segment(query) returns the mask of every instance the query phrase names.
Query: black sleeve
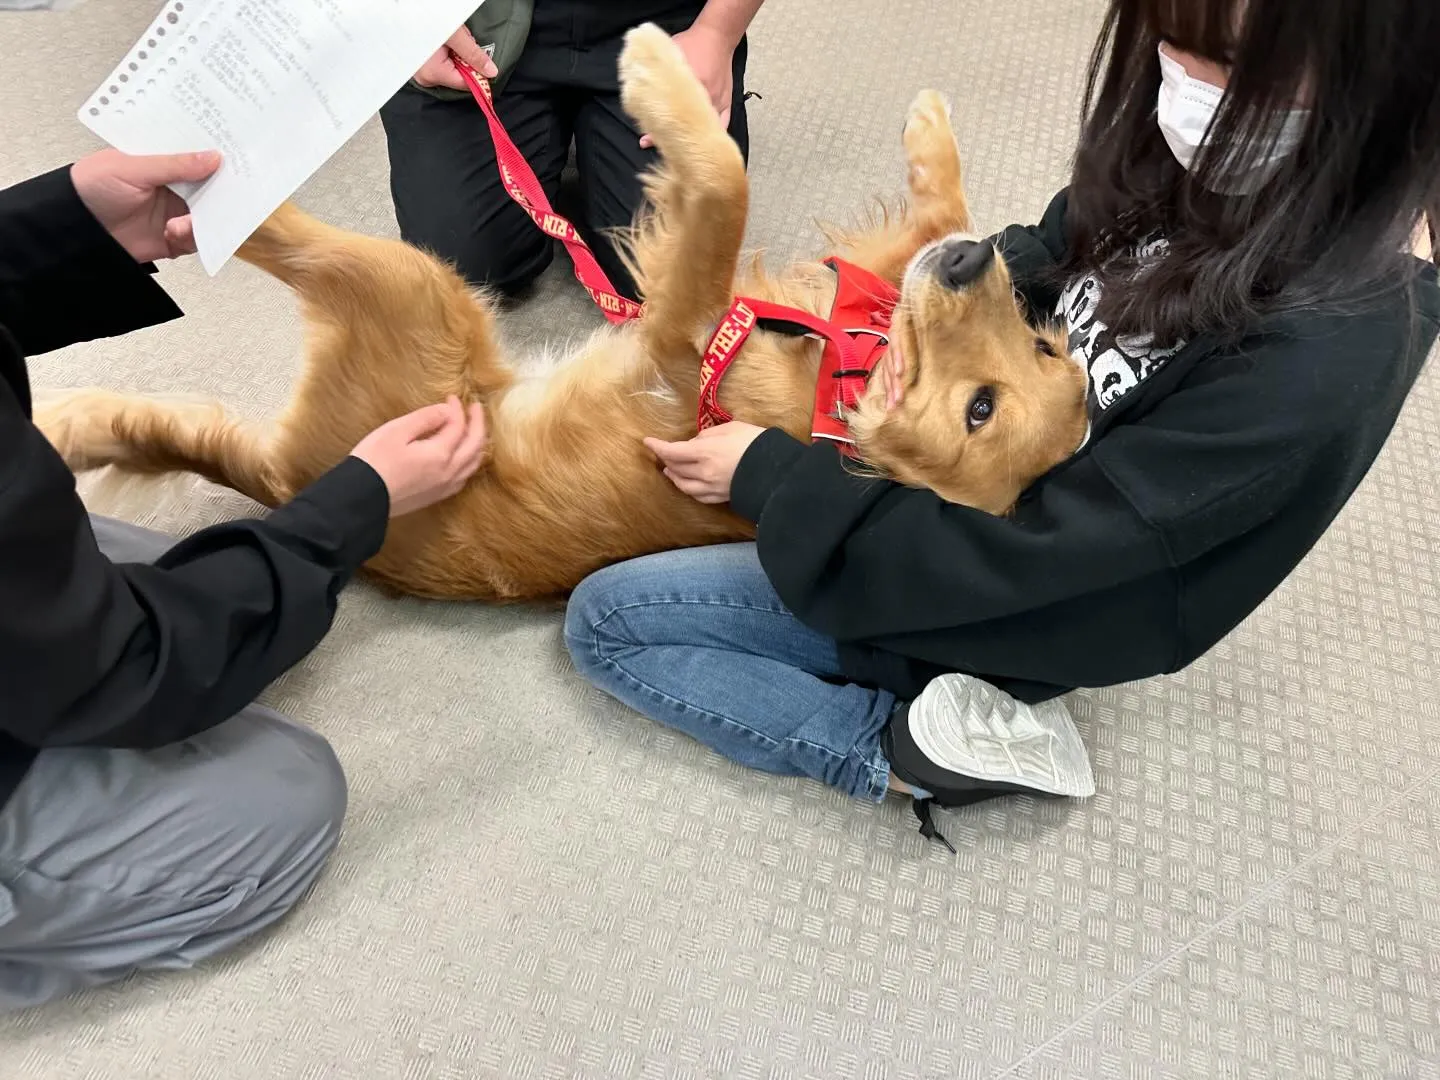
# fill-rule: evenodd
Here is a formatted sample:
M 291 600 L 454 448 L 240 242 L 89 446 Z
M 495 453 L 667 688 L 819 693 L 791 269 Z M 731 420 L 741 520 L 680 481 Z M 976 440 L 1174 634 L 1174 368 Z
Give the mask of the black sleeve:
M 1025 304 L 1027 317 L 1032 325 L 1049 320 L 1059 300 L 1061 285 L 1059 271 L 1068 251 L 1064 221 L 1068 203 L 1068 188 L 1058 193 L 1051 201 L 1038 225 L 1030 226 L 1012 225 L 991 238 L 1002 255 L 1016 291 Z
M 1032 325 L 1051 319 L 1060 299 L 1060 266 L 1066 256 L 1068 245 L 1066 237 L 1066 210 L 1071 198 L 1067 188 L 1052 199 L 1038 225 L 1012 225 L 991 237 L 996 249 L 1003 256 L 1015 291 L 1025 303 L 1025 314 Z
M 821 442 L 807 447 L 774 428 L 757 439 L 742 460 L 732 486 L 733 509 L 757 523 L 759 552 L 764 569 L 789 609 L 805 623 L 843 642 L 868 642 L 967 626 L 1038 608 L 1118 585 L 1169 564 L 1165 541 L 1106 474 L 1093 453 L 1049 478 L 1016 516 L 1003 518 L 946 502 L 931 492 L 855 475 L 832 446 Z
M 68 166 L 0 191 L 0 325 L 6 326 L 26 355 L 35 355 L 73 343 L 121 334 L 178 317 L 182 313 L 154 279 L 155 266 L 138 264 L 95 220 L 74 190 Z
M 207 529 L 178 544 L 154 566 L 114 564 L 100 552 L 70 471 L 28 417 L 27 379 L 9 338 L 31 353 L 120 333 L 181 314 L 150 274 L 111 239 L 82 205 L 64 169 L 0 192 L 0 422 L 0 729 L 28 746 L 95 745 L 136 748 L 163 745 L 216 725 L 246 706 L 273 679 L 305 656 L 327 631 L 343 584 L 383 544 L 389 513 L 388 493 L 378 475 L 359 459 L 348 459 L 264 521 L 241 521 Z
M 773 429 L 757 439 L 740 463 L 732 487 L 733 508 L 757 523 L 760 560 L 784 602 L 803 622 L 844 642 L 896 641 L 931 634 L 923 650 L 934 661 L 946 629 L 992 623 L 1084 598 L 1092 610 L 1102 610 L 1136 582 L 1162 575 L 1260 526 L 1294 500 L 1307 480 L 1307 463 L 1347 429 L 1354 411 L 1377 396 L 1368 373 L 1396 365 L 1394 336 L 1372 341 L 1373 326 L 1359 325 L 1328 343 L 1336 378 L 1325 377 L 1315 338 L 1270 339 L 1228 355 L 1209 355 L 1194 376 L 1137 422 L 1118 426 L 1029 489 L 1012 516 L 1001 518 L 944 502 L 931 492 L 853 475 L 830 445 L 806 446 Z M 1028 640 L 1014 640 L 1014 669 L 1034 668 Z M 944 659 L 965 671 L 964 656 Z M 1174 635 L 1174 625 L 1154 629 Z
M 208 528 L 179 543 L 154 565 L 116 565 L 101 553 L 69 472 L 39 432 L 19 415 L 15 398 L 0 384 L 0 698 L 4 703 L 0 726 L 27 746 L 96 745 L 143 748 L 163 745 L 209 728 L 239 711 L 274 679 L 305 656 L 328 631 L 342 585 L 383 543 L 388 516 L 388 494 L 377 474 L 361 460 L 350 457 L 264 521 L 241 521 Z

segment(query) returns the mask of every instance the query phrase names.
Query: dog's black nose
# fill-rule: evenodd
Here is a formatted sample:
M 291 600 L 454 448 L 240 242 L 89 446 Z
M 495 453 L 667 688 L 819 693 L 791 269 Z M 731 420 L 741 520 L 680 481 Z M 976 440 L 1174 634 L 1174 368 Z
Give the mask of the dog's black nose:
M 989 242 L 951 241 L 942 251 L 936 267 L 936 273 L 941 284 L 950 289 L 961 289 L 977 281 L 994 260 L 995 250 Z

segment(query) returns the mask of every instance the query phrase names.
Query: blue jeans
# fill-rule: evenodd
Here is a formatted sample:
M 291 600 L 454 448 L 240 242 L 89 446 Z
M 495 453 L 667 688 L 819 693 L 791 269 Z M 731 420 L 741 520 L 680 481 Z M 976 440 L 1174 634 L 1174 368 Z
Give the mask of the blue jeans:
M 683 732 L 739 764 L 777 774 L 814 778 L 856 797 L 880 801 L 887 791 L 890 767 L 879 745 L 882 731 L 897 703 L 892 694 L 843 682 L 835 640 L 806 627 L 786 609 L 762 569 L 753 544 L 735 544 L 662 553 L 611 566 L 588 577 L 574 592 L 566 613 L 565 638 L 577 669 L 592 683 L 649 718 Z

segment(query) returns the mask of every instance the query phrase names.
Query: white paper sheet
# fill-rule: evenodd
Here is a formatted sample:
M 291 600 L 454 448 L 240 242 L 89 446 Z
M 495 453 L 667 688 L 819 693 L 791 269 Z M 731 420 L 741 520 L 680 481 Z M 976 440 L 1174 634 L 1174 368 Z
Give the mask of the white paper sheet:
M 202 185 L 176 188 L 191 206 L 199 256 L 208 273 L 215 274 L 259 224 L 350 138 L 477 8 L 483 0 L 168 0 L 145 33 L 80 110 L 79 119 L 108 144 L 130 154 L 155 154 L 217 149 L 225 156 L 220 170 Z

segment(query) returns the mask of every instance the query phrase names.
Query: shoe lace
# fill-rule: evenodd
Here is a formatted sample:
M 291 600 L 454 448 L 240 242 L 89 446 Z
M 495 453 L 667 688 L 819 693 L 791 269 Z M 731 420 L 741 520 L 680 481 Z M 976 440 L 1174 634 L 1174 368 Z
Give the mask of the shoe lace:
M 953 854 L 958 855 L 958 851 L 953 845 L 937 828 L 933 820 L 933 799 L 912 799 L 912 809 L 919 822 L 919 832 L 922 837 L 939 841 Z

